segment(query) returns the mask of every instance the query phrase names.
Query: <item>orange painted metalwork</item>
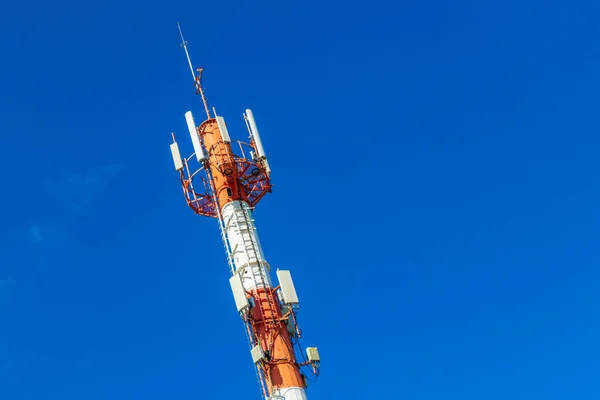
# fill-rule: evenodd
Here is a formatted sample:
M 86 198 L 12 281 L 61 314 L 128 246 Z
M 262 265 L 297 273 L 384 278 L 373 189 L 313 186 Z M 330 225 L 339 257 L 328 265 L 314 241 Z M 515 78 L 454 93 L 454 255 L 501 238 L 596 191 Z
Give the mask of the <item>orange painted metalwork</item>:
M 274 288 L 259 289 L 251 294 L 255 303 L 250 319 L 256 339 L 261 345 L 267 357 L 262 363 L 262 368 L 267 379 L 267 388 L 270 394 L 273 388 L 298 387 L 306 387 L 300 374 L 287 328 L 286 323 L 287 316 L 283 316 Z M 199 133 L 209 157 L 209 165 L 212 176 L 212 185 L 220 208 L 235 200 L 248 201 L 248 193 L 240 182 L 240 163 L 232 151 L 231 144 L 223 141 L 216 119 L 212 118 L 203 122 L 198 129 Z
M 299 371 L 286 323 L 288 315 L 283 315 L 274 288 L 264 288 L 250 294 L 254 299 L 255 306 L 252 310 L 249 318 L 251 323 L 256 341 L 261 344 L 266 357 L 261 366 L 266 378 L 268 392 L 272 394 L 273 388 L 305 387 L 305 383 Z M 264 170 L 259 164 L 237 156 L 232 151 L 231 143 L 224 142 L 215 118 L 209 118 L 198 127 L 198 132 L 204 147 L 208 151 L 209 166 L 212 177 L 211 185 L 215 194 L 218 206 L 222 210 L 224 206 L 233 201 L 240 200 L 249 203 L 260 199 L 254 199 L 247 183 L 247 175 L 257 177 L 264 175 L 266 187 L 270 191 L 270 184 Z M 246 174 L 250 167 L 255 168 L 254 173 Z
M 271 394 L 273 388 L 305 387 L 305 383 L 299 371 L 299 366 L 296 360 L 286 323 L 288 315 L 283 315 L 276 296 L 275 289 L 271 288 L 255 290 L 251 295 L 254 299 L 255 305 L 251 312 L 250 319 L 256 336 L 264 351 L 266 358 L 261 365 L 267 379 L 268 389 Z
M 198 69 L 194 77 L 197 94 L 201 95 L 207 119 L 195 128 L 207 159 L 203 155 L 197 156 L 207 173 L 206 178 L 200 177 L 206 193 L 198 193 L 192 182 L 195 172 L 190 172 L 186 159 L 184 168 L 179 168 L 183 190 L 188 204 L 197 214 L 219 218 L 222 218 L 223 208 L 231 202 L 242 201 L 252 208 L 259 202 L 262 197 L 271 191 L 268 162 L 260 157 L 245 157 L 243 146 L 249 147 L 256 155 L 257 151 L 255 142 L 243 143 L 239 141 L 225 142 L 220 131 L 216 115 L 211 115 L 201 83 L 202 69 Z M 292 306 L 284 312 L 277 292 L 278 288 L 255 286 L 259 288 L 246 292 L 251 301 L 252 306 L 242 314 L 252 347 L 260 344 L 264 354 L 256 364 L 260 383 L 265 397 L 280 388 L 306 388 L 305 378 L 300 371 L 300 366 L 309 365 L 309 361 L 299 364 L 296 358 L 291 336 L 300 336 Z M 288 332 L 288 318 L 293 319 L 296 332 L 292 333 Z M 240 146 L 241 155 L 236 155 L 233 147 Z M 186 43 L 182 37 L 184 49 Z M 232 269 L 232 273 L 239 272 Z
M 271 394 L 273 388 L 298 387 L 305 387 L 304 381 L 300 374 L 287 328 L 286 322 L 287 316 L 283 315 L 274 289 L 269 288 L 258 290 L 251 294 L 255 302 L 250 319 L 256 339 L 261 345 L 268 356 L 262 363 L 262 368 L 267 379 L 268 390 Z M 243 175 L 239 168 L 244 168 L 246 160 L 235 157 L 230 144 L 223 141 L 216 119 L 210 118 L 202 123 L 198 129 L 199 133 L 209 157 L 209 166 L 212 176 L 212 185 L 220 209 L 232 201 L 240 200 L 248 202 L 249 194 L 243 182 Z
M 231 148 L 231 144 L 223 141 L 216 119 L 212 118 L 203 122 L 198 129 L 205 148 L 208 152 L 209 158 L 209 164 L 213 179 L 212 181 L 219 207 L 222 209 L 228 203 L 235 200 L 246 200 L 246 197 L 238 183 L 238 173 L 236 159 Z
M 266 194 L 271 192 L 271 184 L 269 176 L 264 165 L 259 161 L 236 155 L 233 151 L 232 144 L 223 141 L 215 118 L 208 117 L 197 129 L 201 141 L 208 154 L 209 159 L 205 166 L 210 168 L 212 179 L 208 182 L 201 178 L 206 190 L 209 185 L 215 194 L 217 205 L 209 192 L 201 193 L 196 191 L 192 186 L 192 178 L 182 170 L 180 172 L 182 185 L 187 203 L 197 214 L 214 217 L 218 216 L 217 209 L 221 210 L 228 203 L 235 200 L 245 201 L 250 207 L 254 207 Z M 231 143 L 246 146 L 254 150 L 254 145 L 237 141 Z

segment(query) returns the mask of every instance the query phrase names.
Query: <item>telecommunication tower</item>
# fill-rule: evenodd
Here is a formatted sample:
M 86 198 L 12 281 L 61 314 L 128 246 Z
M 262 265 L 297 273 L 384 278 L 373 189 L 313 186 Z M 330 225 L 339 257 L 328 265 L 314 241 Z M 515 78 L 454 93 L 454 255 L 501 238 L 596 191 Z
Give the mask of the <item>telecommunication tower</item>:
M 274 287 L 270 274 L 270 267 L 265 258 L 258 235 L 252 211 L 257 204 L 272 188 L 270 167 L 252 111 L 248 108 L 243 115 L 249 137 L 248 142 L 231 139 L 224 118 L 209 108 L 202 85 L 202 69 L 194 70 L 183 35 L 179 29 L 184 49 L 193 78 L 196 91 L 201 97 L 206 119 L 198 127 L 190 110 L 184 114 L 195 153 L 183 159 L 174 135 L 170 146 L 175 168 L 179 172 L 181 183 L 187 204 L 197 214 L 217 219 L 231 274 L 229 281 L 237 310 L 243 321 L 263 398 L 270 400 L 307 400 L 306 390 L 310 375 L 315 378 L 319 375 L 320 356 L 316 347 L 307 347 L 305 355 L 297 341 L 301 336 L 296 317 L 299 305 L 298 298 L 289 270 L 276 270 L 278 285 Z

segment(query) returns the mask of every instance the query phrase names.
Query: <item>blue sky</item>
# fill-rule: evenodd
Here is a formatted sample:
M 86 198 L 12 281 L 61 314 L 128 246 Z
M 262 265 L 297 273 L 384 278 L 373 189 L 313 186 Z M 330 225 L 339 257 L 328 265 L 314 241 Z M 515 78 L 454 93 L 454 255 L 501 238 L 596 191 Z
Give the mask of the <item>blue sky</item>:
M 331 399 L 596 399 L 600 396 L 597 372 L 600 367 L 599 179 L 600 5 L 584 1 L 431 1 L 347 3 L 307 1 L 303 2 L 123 3 L 22 3 L 3 4 L 0 14 L 0 131 L 2 135 L 0 222 L 0 398 L 9 400 L 142 399 L 251 399 L 259 396 L 244 335 L 227 282 L 228 271 L 215 220 L 196 216 L 185 205 L 168 148 L 171 130 L 177 134 L 184 152 L 191 153 L 183 114 L 189 109 L 201 116 L 175 23 L 181 22 L 195 65 L 203 67 L 208 100 L 227 119 L 231 136 L 245 137 L 241 113 L 248 107 L 254 111 L 273 170 L 274 192 L 260 203 L 255 215 L 267 258 L 274 267 L 292 270 L 300 298 L 304 345 L 318 345 L 322 359 L 321 378 L 308 389 L 310 400 Z

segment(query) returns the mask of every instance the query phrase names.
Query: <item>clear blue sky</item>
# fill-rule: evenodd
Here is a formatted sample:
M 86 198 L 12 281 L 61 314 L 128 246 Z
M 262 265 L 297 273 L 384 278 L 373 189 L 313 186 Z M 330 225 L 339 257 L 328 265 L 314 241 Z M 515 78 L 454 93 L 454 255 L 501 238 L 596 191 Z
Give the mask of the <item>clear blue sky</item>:
M 465 400 L 600 399 L 599 237 L 600 5 L 592 1 L 429 1 L 348 3 L 311 1 L 223 2 L 70 3 L 11 2 L 0 9 L 0 130 L 2 137 L 0 164 L 0 398 L 8 400 L 124 400 L 259 399 L 250 356 L 228 284 L 228 271 L 215 220 L 196 216 L 186 207 L 169 153 L 170 133 L 175 130 L 186 153 L 191 151 L 183 114 L 190 108 L 201 116 L 175 23 L 181 21 L 195 64 L 202 67 L 210 103 L 227 119 L 232 137 L 244 137 L 243 109 L 253 108 L 273 170 L 274 193 L 263 200 L 255 213 L 265 252 L 272 266 L 292 269 L 300 299 L 304 345 L 318 345 L 323 360 L 320 380 L 309 388 L 309 400 L 356 399 Z

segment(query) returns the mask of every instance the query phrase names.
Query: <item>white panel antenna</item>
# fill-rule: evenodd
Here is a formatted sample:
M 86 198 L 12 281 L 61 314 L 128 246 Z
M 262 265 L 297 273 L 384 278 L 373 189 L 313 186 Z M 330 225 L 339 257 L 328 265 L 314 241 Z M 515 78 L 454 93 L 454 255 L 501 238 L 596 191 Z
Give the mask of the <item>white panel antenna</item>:
M 277 270 L 276 273 L 279 283 L 281 290 L 283 304 L 297 304 L 299 303 L 296 291 L 292 280 L 290 270 Z
M 262 160 L 266 170 L 267 174 L 270 174 L 271 169 L 266 156 L 255 120 L 252 112 L 250 109 L 246 109 L 245 117 L 252 137 L 255 144 L 258 158 Z
M 173 158 L 175 169 L 179 171 L 183 169 L 183 164 L 177 142 L 174 142 L 170 144 L 171 153 Z
M 247 300 L 246 292 L 243 286 L 242 279 L 240 275 L 236 273 L 229 280 L 238 312 L 244 311 L 249 305 L 248 298 Z
M 192 112 L 188 110 L 185 114 L 186 121 L 192 142 L 196 157 L 199 162 L 202 162 L 207 158 L 201 144 L 193 117 Z
M 255 143 L 258 156 L 260 158 L 266 159 L 266 156 L 255 120 L 252 112 L 250 109 L 246 109 L 246 116 L 249 123 L 252 136 Z
M 228 132 L 227 127 L 225 123 L 224 118 L 220 116 L 215 116 L 218 126 L 220 133 L 221 131 L 222 138 L 224 142 L 228 143 L 231 141 Z

